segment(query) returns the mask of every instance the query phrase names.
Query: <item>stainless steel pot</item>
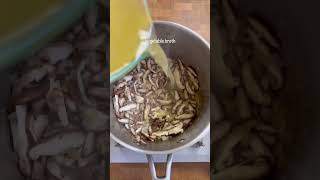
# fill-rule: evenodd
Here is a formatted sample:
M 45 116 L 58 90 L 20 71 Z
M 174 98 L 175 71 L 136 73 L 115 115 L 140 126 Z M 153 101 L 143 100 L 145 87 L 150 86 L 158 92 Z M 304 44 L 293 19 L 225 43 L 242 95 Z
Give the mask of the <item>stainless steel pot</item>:
M 200 86 L 200 91 L 202 98 L 202 105 L 200 115 L 188 129 L 182 134 L 167 141 L 156 143 L 150 143 L 146 145 L 137 145 L 133 140 L 133 138 L 124 127 L 117 122 L 113 109 L 111 108 L 110 117 L 110 135 L 114 140 L 125 147 L 134 151 L 146 154 L 148 159 L 152 177 L 155 180 L 170 180 L 172 157 L 173 159 L 172 153 L 176 152 L 184 148 L 191 146 L 205 136 L 209 132 L 210 126 L 210 50 L 210 46 L 204 39 L 188 28 L 175 23 L 162 21 L 157 21 L 155 24 L 155 28 L 159 39 L 170 39 L 174 38 L 176 42 L 175 44 L 161 44 L 168 57 L 175 59 L 179 57 L 185 63 L 194 67 L 199 74 Z M 156 174 L 154 163 L 152 156 L 155 154 L 162 154 L 167 155 L 166 177 L 158 177 Z M 180 139 L 184 139 L 183 142 L 178 143 Z M 113 107 L 111 103 L 110 107 Z
M 320 1 L 300 1 L 296 0 L 286 1 L 273 0 L 263 1 L 248 0 L 236 1 L 231 0 L 235 6 L 241 13 L 254 15 L 258 16 L 266 22 L 282 42 L 282 55 L 288 66 L 286 74 L 287 76 L 287 87 L 282 99 L 283 107 L 288 110 L 285 115 L 286 121 L 286 127 L 279 137 L 284 145 L 282 160 L 278 161 L 278 165 L 274 169 L 274 173 L 267 179 L 284 180 L 316 180 L 320 179 L 320 158 L 319 154 L 320 150 L 320 110 L 320 85 L 319 81 L 320 73 L 320 52 L 319 48 L 320 36 L 320 26 L 319 19 L 320 13 L 319 9 L 320 5 Z M 212 40 L 214 44 L 218 35 L 214 34 Z M 217 85 L 216 79 L 212 79 L 215 85 Z M 213 26 L 214 30 L 218 30 L 216 26 Z M 213 49 L 216 50 L 214 45 Z

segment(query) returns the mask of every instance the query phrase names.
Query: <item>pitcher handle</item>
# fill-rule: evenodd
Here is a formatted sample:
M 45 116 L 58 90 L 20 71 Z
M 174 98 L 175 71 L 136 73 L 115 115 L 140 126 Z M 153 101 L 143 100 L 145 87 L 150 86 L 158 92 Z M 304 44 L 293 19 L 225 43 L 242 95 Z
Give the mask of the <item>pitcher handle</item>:
M 155 163 L 153 159 L 152 155 L 147 154 L 147 156 L 146 154 L 149 163 L 150 173 L 151 171 L 152 180 L 170 180 L 171 174 L 171 168 L 173 160 L 173 156 L 172 154 L 168 154 L 167 156 L 166 165 L 166 171 L 165 176 L 161 177 L 158 177 L 156 172 Z

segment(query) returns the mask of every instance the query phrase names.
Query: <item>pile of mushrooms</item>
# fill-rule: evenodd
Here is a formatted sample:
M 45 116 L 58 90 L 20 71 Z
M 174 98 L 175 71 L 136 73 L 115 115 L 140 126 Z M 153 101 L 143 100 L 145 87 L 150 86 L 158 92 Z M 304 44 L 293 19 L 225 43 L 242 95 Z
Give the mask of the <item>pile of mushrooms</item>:
M 239 14 L 232 5 L 229 0 L 219 0 L 217 9 L 220 22 L 219 27 L 222 33 L 222 48 L 218 50 L 221 55 L 219 58 L 214 59 L 214 92 L 216 96 L 212 96 L 213 116 L 214 123 L 211 137 L 213 162 L 212 178 L 216 180 L 224 180 L 239 179 L 244 180 L 259 179 L 263 179 L 268 176 L 272 169 L 276 167 L 280 158 L 279 153 L 281 150 L 280 132 L 285 128 L 284 118 L 282 113 L 281 99 L 285 85 L 285 64 L 280 55 L 280 44 L 278 40 L 261 20 L 256 17 Z
M 85 16 L 63 35 L 56 40 L 40 50 L 27 60 L 16 67 L 15 80 L 13 84 L 12 97 L 8 110 L 14 150 L 17 154 L 18 167 L 27 179 L 38 180 L 53 179 L 66 180 L 73 180 L 104 179 L 105 167 L 105 162 L 109 147 L 109 107 L 108 103 L 109 93 L 109 85 L 107 61 L 109 56 L 108 51 L 108 43 L 109 23 L 106 3 L 98 3 L 89 9 Z
M 148 59 L 141 61 L 134 70 L 120 80 L 115 83 L 113 89 L 113 103 L 114 109 L 118 122 L 124 125 L 125 128 L 134 136 L 137 143 L 140 144 L 145 144 L 149 141 L 166 140 L 171 136 L 183 133 L 186 127 L 188 127 L 197 116 L 199 101 L 199 85 L 198 76 L 196 72 L 192 67 L 184 65 L 180 60 L 174 61 L 170 69 L 171 69 L 175 83 L 171 84 L 169 79 L 162 70 L 155 62 L 153 58 L 148 58 Z

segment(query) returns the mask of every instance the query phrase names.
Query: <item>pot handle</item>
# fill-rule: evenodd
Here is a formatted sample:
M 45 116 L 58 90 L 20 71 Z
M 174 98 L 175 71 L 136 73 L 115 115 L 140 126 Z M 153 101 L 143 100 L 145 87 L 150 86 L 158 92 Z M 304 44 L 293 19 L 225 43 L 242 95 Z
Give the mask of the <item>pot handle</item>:
M 171 174 L 171 168 L 173 160 L 173 156 L 172 154 L 168 154 L 167 156 L 166 165 L 166 172 L 165 176 L 161 177 L 158 177 L 156 172 L 155 163 L 153 159 L 152 155 L 147 154 L 147 156 L 146 154 L 149 163 L 150 173 L 151 171 L 152 180 L 170 180 Z

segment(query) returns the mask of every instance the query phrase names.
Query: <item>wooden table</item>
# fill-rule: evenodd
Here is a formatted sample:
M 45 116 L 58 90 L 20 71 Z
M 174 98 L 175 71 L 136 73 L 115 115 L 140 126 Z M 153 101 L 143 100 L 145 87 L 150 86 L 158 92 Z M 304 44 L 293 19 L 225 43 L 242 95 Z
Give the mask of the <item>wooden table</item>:
M 190 28 L 205 38 L 206 40 L 210 41 L 210 0 L 148 0 L 151 13 L 154 20 L 163 20 L 172 21 L 181 24 Z
M 210 178 L 210 168 L 209 163 L 174 163 L 172 166 L 172 173 L 171 180 L 209 180 Z M 139 164 L 134 163 L 130 164 L 111 164 L 110 175 L 110 180 L 151 180 L 150 172 L 148 164 Z M 165 165 L 163 164 L 159 164 L 157 168 L 157 173 L 160 175 L 164 175 L 165 169 Z
M 190 28 L 201 35 L 208 41 L 210 41 L 210 0 L 148 0 L 150 10 L 154 20 L 163 20 L 172 21 L 181 24 Z M 172 176 L 171 180 L 210 180 L 210 163 L 174 163 L 172 167 Z M 110 173 L 110 180 L 151 180 L 148 164 L 140 164 L 129 163 L 125 164 L 111 164 Z M 165 167 L 164 164 L 160 164 L 157 169 L 163 176 Z

